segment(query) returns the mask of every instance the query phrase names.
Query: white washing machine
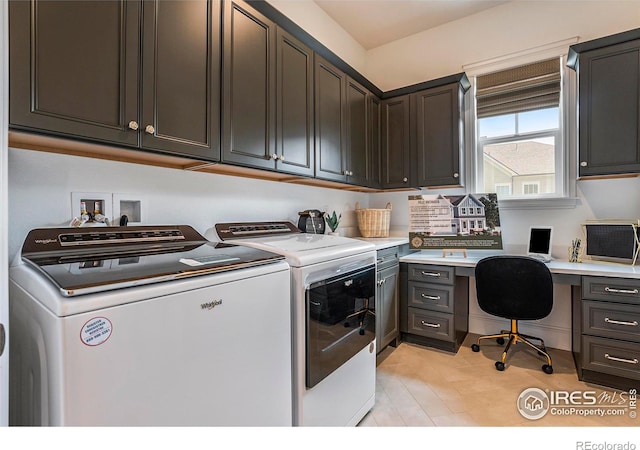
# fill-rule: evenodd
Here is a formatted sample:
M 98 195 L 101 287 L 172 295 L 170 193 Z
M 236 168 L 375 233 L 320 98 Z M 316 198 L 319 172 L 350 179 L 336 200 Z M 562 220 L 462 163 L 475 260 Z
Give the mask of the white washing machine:
M 294 425 L 307 426 L 356 426 L 375 403 L 376 354 L 375 343 L 375 283 L 376 255 L 375 246 L 368 242 L 336 236 L 301 233 L 292 223 L 284 222 L 220 223 L 206 233 L 222 241 L 238 243 L 283 255 L 291 267 L 291 287 L 293 319 L 293 344 Z
M 292 426 L 290 270 L 282 256 L 248 247 L 209 242 L 189 226 L 150 226 L 140 227 L 35 229 L 27 237 L 16 265 L 10 268 L 11 351 L 10 356 L 10 425 L 111 426 Z

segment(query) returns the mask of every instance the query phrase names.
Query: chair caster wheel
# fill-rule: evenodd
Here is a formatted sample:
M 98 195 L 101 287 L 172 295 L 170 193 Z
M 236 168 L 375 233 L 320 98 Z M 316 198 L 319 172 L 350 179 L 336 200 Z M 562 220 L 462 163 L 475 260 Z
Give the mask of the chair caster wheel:
M 505 367 L 505 364 L 503 362 L 499 361 L 498 360 L 495 364 L 496 369 L 499 371 L 504 371 Z
M 479 352 L 480 350 L 480 348 L 478 344 L 472 344 L 471 347 L 472 351 L 475 352 Z
M 360 329 L 359 332 L 360 335 L 364 335 L 365 334 L 365 330 L 364 329 Z
M 497 344 L 502 345 L 504 345 L 505 341 L 504 338 L 497 338 L 496 340 Z
M 551 365 L 545 364 L 543 365 L 542 366 L 542 370 L 547 374 L 552 374 L 553 372 L 553 368 Z

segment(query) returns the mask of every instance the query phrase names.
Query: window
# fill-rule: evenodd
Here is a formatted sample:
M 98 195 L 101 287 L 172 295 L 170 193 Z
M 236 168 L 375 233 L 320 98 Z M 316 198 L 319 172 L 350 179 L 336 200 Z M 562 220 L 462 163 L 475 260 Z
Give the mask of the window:
M 523 183 L 523 189 L 522 194 L 527 195 L 538 194 L 540 185 L 537 181 L 536 183 Z
M 486 74 L 477 76 L 475 80 L 476 90 L 476 112 L 478 183 L 483 192 L 495 192 L 503 199 L 508 198 L 555 197 L 564 195 L 563 188 L 564 179 L 561 100 L 562 60 L 558 57 Z

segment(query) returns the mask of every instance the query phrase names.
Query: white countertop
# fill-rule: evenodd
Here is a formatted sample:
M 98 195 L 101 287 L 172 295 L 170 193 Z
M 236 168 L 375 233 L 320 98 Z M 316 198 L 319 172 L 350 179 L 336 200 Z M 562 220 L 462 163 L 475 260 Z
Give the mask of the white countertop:
M 571 263 L 566 260 L 555 259 L 547 264 L 551 272 L 555 274 L 580 275 L 594 276 L 615 277 L 634 279 L 640 279 L 640 266 L 633 266 L 629 264 L 589 260 L 579 263 Z M 461 253 L 447 254 L 444 258 L 441 251 L 423 250 L 421 251 L 409 254 L 400 258 L 400 262 L 426 264 L 430 264 L 459 267 L 474 267 L 479 260 L 485 257 L 500 254 L 507 254 L 503 252 L 485 251 L 480 250 L 474 251 L 467 251 L 467 255 L 466 259 Z
M 372 243 L 376 246 L 376 250 L 379 250 L 392 247 L 398 246 L 409 243 L 408 237 L 396 237 L 378 238 L 374 238 L 354 237 L 356 239 Z

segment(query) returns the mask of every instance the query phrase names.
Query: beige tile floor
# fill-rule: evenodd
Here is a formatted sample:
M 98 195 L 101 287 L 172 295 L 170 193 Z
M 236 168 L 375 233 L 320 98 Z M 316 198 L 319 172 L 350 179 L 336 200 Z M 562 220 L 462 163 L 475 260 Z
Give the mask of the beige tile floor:
M 540 370 L 544 361 L 521 344 L 517 345 L 510 350 L 505 371 L 500 372 L 495 369 L 494 362 L 500 358 L 502 348 L 494 342 L 484 341 L 478 354 L 471 351 L 470 344 L 474 342 L 478 335 L 469 335 L 457 353 L 453 354 L 403 342 L 397 348 L 389 347 L 378 356 L 376 399 L 373 409 L 364 417 L 358 426 L 365 427 L 501 426 L 592 427 L 640 427 L 640 419 L 631 417 L 629 408 L 623 416 L 608 416 L 600 417 L 572 414 L 564 416 L 553 415 L 549 412 L 539 420 L 531 420 L 522 416 L 517 409 L 517 399 L 524 389 L 536 387 L 546 391 L 595 391 L 598 396 L 603 394 L 620 395 L 620 391 L 578 381 L 571 352 L 549 349 L 553 362 L 554 373 L 549 375 Z

